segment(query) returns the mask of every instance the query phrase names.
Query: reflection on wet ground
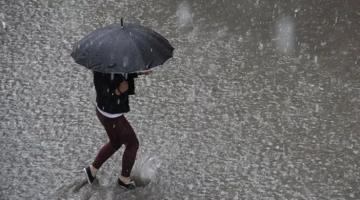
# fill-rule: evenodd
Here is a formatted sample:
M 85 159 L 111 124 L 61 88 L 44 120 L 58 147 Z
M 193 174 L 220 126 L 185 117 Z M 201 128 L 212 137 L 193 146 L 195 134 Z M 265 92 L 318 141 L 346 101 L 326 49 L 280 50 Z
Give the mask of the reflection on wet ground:
M 0 1 L 0 104 L 1 169 L 0 199 L 252 199 L 359 199 L 359 162 L 360 158 L 359 113 L 360 77 L 359 70 L 360 2 L 355 0 L 343 1 L 284 1 L 280 0 L 210 1 L 95 1 L 91 0 L 73 1 L 12 1 Z M 126 192 L 116 186 L 116 179 L 120 171 L 122 149 L 104 165 L 100 172 L 98 181 L 92 186 L 86 184 L 81 169 L 90 163 L 99 149 L 108 139 L 94 113 L 95 92 L 93 88 L 91 72 L 74 63 L 70 56 L 73 43 L 95 28 L 119 21 L 121 16 L 128 21 L 150 27 L 167 37 L 176 48 L 174 59 L 155 70 L 154 75 L 137 79 L 137 95 L 131 99 L 131 111 L 127 116 L 138 135 L 140 147 L 133 175 L 142 187 L 135 191 Z

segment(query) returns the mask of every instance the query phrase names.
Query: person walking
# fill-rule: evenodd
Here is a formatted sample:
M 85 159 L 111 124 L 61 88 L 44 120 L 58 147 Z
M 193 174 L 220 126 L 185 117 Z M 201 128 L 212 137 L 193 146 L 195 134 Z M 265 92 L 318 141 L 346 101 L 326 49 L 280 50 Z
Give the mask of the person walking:
M 121 74 L 97 72 L 93 71 L 95 89 L 96 91 L 96 114 L 98 118 L 105 130 L 110 141 L 102 147 L 97 155 L 91 165 L 87 166 L 84 170 L 88 183 L 92 184 L 96 177 L 98 171 L 103 164 L 123 145 L 125 145 L 125 150 L 122 159 L 122 168 L 121 175 L 118 179 L 118 184 L 125 189 L 136 189 L 136 183 L 129 178 L 136 158 L 137 151 L 139 147 L 139 142 L 135 133 L 132 127 L 125 117 L 124 114 L 130 111 L 129 102 L 129 95 L 135 95 L 135 84 L 134 79 L 138 77 L 138 75 L 148 75 L 153 72 L 150 70 L 125 75 Z
M 135 182 L 130 179 L 131 171 L 135 161 L 139 143 L 133 129 L 123 114 L 130 111 L 129 104 L 129 95 L 135 95 L 134 79 L 141 75 L 148 75 L 152 73 L 152 68 L 162 65 L 168 60 L 173 57 L 174 48 L 166 38 L 152 29 L 138 24 L 130 23 L 124 23 L 122 17 L 118 23 L 107 25 L 96 29 L 74 44 L 72 49 L 71 56 L 77 64 L 93 71 L 96 94 L 96 113 L 99 120 L 104 127 L 108 136 L 109 140 L 100 150 L 92 164 L 84 168 L 87 180 L 91 184 L 96 178 L 96 174 L 104 162 L 109 158 L 124 144 L 125 150 L 122 159 L 122 170 L 120 178 L 118 180 L 119 185 L 127 189 L 132 189 L 136 188 Z

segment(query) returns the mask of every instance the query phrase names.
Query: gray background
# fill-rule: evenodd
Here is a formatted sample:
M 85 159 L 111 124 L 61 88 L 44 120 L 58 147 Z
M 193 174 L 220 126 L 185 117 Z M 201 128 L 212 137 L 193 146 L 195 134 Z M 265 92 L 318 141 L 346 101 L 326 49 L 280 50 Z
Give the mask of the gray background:
M 190 1 L 148 0 L 109 1 L 101 0 L 0 0 L 0 160 L 1 170 L 0 199 L 242 199 L 360 199 L 360 171 L 359 101 L 360 87 L 359 61 L 360 33 L 360 1 L 356 0 L 249 0 L 213 1 L 197 0 Z M 131 98 L 131 112 L 126 115 L 138 135 L 140 146 L 133 174 L 138 183 L 145 186 L 133 191 L 124 191 L 116 186 L 116 179 L 120 175 L 123 146 L 101 169 L 93 187 L 86 183 L 82 168 L 90 164 L 101 146 L 108 140 L 94 112 L 95 94 L 91 72 L 76 64 L 69 55 L 74 43 L 96 28 L 113 23 L 119 23 L 121 16 L 127 22 L 137 23 L 152 28 L 168 38 L 176 49 L 173 58 L 163 66 L 156 69 L 154 74 L 137 80 L 137 95 Z

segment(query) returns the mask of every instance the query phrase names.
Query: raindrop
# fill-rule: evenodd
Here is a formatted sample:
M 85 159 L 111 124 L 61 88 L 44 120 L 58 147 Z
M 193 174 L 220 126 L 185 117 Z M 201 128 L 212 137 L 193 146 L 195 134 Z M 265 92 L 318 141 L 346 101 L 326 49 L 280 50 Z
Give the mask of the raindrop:
M 153 49 L 151 47 L 150 51 L 153 52 Z
M 107 90 L 108 94 L 109 92 L 109 87 Z
M 317 65 L 318 60 L 318 56 L 315 56 L 314 59 L 314 61 Z
M 114 123 L 113 127 L 114 129 L 116 125 Z
M 120 99 L 118 99 L 117 104 L 120 104 Z
M 178 19 L 178 21 L 181 27 L 185 26 L 190 23 L 192 22 L 192 18 L 193 16 L 191 11 L 191 7 L 189 3 L 186 1 L 185 1 L 179 5 L 176 12 L 176 15 Z
M 129 57 L 128 56 L 124 56 L 123 61 L 123 65 L 125 68 L 126 64 L 127 63 L 129 62 Z
M 114 73 L 111 73 L 111 80 L 114 80 Z
M 132 36 L 132 32 L 130 32 L 130 36 Z
M 259 50 L 263 50 L 264 49 L 264 45 L 260 42 L 259 43 L 259 48 L 258 46 Z
M 79 50 L 80 46 L 79 44 L 77 48 L 78 48 Z
M 0 19 L 3 29 L 7 28 L 6 27 L 5 18 L 3 14 L 4 13 L 0 13 Z
M 279 21 L 277 26 L 276 29 L 276 34 L 277 38 L 276 43 L 278 49 L 286 54 L 292 51 L 294 47 L 294 32 L 295 32 L 293 20 L 291 18 L 287 18 Z

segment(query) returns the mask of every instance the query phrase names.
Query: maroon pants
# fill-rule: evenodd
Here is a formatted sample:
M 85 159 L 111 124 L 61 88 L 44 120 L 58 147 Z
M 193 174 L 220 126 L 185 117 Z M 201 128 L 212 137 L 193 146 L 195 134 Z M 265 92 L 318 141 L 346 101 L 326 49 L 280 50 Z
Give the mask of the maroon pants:
M 109 142 L 104 145 L 96 157 L 94 162 L 92 164 L 95 168 L 99 169 L 105 161 L 109 158 L 124 144 L 126 148 L 125 149 L 122 160 L 122 170 L 121 175 L 125 177 L 129 177 L 136 158 L 137 151 L 139 146 L 138 140 L 133 129 L 125 117 L 121 116 L 116 118 L 109 118 L 103 115 L 99 112 L 97 108 L 96 109 L 97 116 L 101 123 L 104 127 L 109 138 Z

